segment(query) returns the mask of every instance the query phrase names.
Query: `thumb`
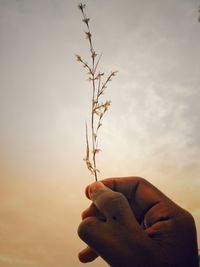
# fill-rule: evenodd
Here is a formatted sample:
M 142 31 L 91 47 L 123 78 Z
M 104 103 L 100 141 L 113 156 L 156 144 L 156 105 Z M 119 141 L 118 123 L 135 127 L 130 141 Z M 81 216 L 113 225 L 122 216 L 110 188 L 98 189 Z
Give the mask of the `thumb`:
M 118 192 L 116 192 L 107 187 L 101 182 L 95 182 L 88 187 L 88 193 L 89 197 L 102 214 L 104 215 L 107 221 L 113 221 L 113 220 L 117 221 L 130 222 L 134 223 L 139 226 L 132 211 L 127 199 L 122 193 Z

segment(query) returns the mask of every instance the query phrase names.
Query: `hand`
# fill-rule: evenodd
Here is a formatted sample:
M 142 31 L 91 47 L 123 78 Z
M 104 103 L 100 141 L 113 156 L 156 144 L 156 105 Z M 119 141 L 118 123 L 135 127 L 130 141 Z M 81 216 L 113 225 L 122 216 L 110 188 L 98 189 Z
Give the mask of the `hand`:
M 146 180 L 136 177 L 128 178 L 114 178 L 106 179 L 101 182 L 95 182 L 86 188 L 86 196 L 93 202 L 89 208 L 82 213 L 83 220 L 78 229 L 79 237 L 89 246 L 79 254 L 79 259 L 83 262 L 90 262 L 100 255 L 111 267 L 198 267 L 198 254 L 195 223 L 192 216 L 173 202 Z

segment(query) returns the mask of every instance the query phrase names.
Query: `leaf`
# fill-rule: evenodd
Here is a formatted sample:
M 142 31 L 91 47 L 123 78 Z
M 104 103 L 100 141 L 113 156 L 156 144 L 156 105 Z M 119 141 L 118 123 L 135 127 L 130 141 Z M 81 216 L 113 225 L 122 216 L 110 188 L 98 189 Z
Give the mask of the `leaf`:
M 103 124 L 99 122 L 97 129 L 98 130 L 102 125 Z
M 85 18 L 82 20 L 85 24 L 86 23 L 87 26 L 90 20 L 90 18 Z
M 96 149 L 92 152 L 95 154 L 99 153 L 100 151 L 101 153 L 101 149 Z
M 95 78 L 95 80 L 99 80 L 104 74 L 105 73 L 99 73 Z
M 114 71 L 111 72 L 112 76 L 117 76 L 115 75 L 119 72 L 117 71 L 118 70 Z
M 94 175 L 95 171 L 94 173 L 94 169 L 90 161 L 91 160 L 89 160 L 85 158 L 83 159 L 86 163 L 87 167 L 90 172 Z
M 84 68 L 87 68 L 88 66 L 87 62 L 84 62 L 83 65 Z
M 81 3 L 78 5 L 78 7 L 83 13 L 83 9 L 87 6 L 85 4 Z
M 75 55 L 75 56 L 77 60 L 77 61 L 82 62 L 81 56 L 76 54 Z
M 89 32 L 85 32 L 86 36 L 87 37 L 85 38 L 90 40 L 92 36 L 93 35 Z
M 95 110 L 92 112 L 98 116 L 101 116 L 102 113 L 97 111 L 98 110 Z
M 90 75 L 88 79 L 89 82 L 93 81 L 93 79 Z
M 111 101 L 106 101 L 104 105 L 104 112 L 106 112 L 111 104 Z
M 94 59 L 95 59 L 97 55 L 95 51 L 92 51 L 92 53 L 91 57 Z

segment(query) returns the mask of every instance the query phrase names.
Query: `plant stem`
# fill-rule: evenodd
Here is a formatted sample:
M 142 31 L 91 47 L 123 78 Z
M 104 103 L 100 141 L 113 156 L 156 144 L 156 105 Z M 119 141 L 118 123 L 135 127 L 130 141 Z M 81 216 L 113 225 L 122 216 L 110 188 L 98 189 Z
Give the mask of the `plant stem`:
M 116 75 L 116 71 L 112 71 L 111 73 L 103 83 L 102 76 L 104 76 L 104 72 L 99 72 L 99 63 L 101 59 L 102 53 L 98 58 L 96 52 L 93 47 L 93 40 L 89 24 L 90 19 L 86 15 L 84 11 L 86 4 L 81 3 L 77 6 L 81 11 L 83 17 L 82 21 L 86 24 L 87 29 L 86 29 L 85 33 L 89 43 L 89 48 L 91 59 L 91 65 L 89 64 L 78 55 L 75 55 L 77 60 L 82 63 L 83 67 L 89 71 L 88 76 L 89 74 L 89 79 L 92 83 L 92 92 L 91 115 L 91 128 L 90 130 L 91 138 L 92 139 L 88 138 L 88 134 L 87 123 L 86 124 L 86 156 L 84 159 L 89 170 L 95 178 L 95 181 L 98 181 L 98 173 L 99 171 L 97 167 L 96 158 L 96 154 L 101 151 L 98 146 L 98 140 L 97 136 L 99 129 L 102 125 L 102 119 L 107 110 L 110 105 L 111 101 L 100 102 L 101 97 L 104 93 L 108 82 L 110 82 L 112 77 Z M 90 154 L 92 158 L 92 161 L 90 161 Z M 92 148 L 90 151 L 90 144 Z
M 95 87 L 94 72 L 92 78 L 93 87 L 92 104 L 91 124 L 92 132 L 92 139 L 93 153 L 93 157 L 94 171 L 95 181 L 97 181 L 98 180 L 96 166 L 96 137 L 94 127 L 94 117 L 95 113 L 94 115 L 95 99 L 95 93 L 96 89 Z

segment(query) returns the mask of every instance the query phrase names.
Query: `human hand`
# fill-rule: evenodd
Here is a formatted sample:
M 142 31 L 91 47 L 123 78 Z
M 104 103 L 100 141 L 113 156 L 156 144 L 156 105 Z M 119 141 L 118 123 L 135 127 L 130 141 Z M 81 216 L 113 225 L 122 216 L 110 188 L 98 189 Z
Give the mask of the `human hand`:
M 198 254 L 195 223 L 192 216 L 186 211 L 178 206 L 145 179 L 137 177 L 131 177 L 127 178 L 114 178 L 106 179 L 100 182 L 95 182 L 86 188 L 86 196 L 93 202 L 89 208 L 82 213 L 82 221 L 78 229 L 79 237 L 89 246 L 79 254 L 79 259 L 83 262 L 90 262 L 100 255 L 111 267 L 198 267 Z

